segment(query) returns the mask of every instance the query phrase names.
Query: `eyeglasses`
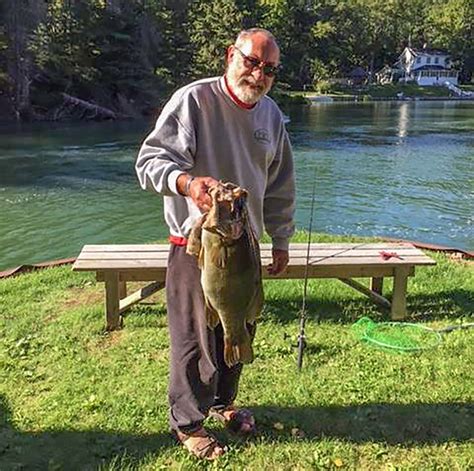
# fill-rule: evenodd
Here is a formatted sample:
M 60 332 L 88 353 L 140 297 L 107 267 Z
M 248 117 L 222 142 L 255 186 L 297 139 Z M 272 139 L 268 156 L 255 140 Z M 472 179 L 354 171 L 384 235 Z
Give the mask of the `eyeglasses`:
M 281 69 L 281 65 L 275 66 L 273 65 L 253 57 L 250 57 L 243 53 L 238 47 L 234 46 L 235 49 L 240 53 L 244 60 L 244 65 L 248 68 L 253 70 L 257 68 L 261 69 L 266 76 L 270 77 L 274 77 Z

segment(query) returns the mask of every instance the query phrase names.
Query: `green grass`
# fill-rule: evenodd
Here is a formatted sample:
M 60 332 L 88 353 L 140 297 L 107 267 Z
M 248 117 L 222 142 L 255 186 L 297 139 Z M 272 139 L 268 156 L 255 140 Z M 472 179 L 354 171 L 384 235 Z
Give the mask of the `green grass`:
M 309 281 L 309 317 L 306 331 L 308 344 L 302 373 L 296 371 L 296 342 L 303 281 L 266 281 L 266 307 L 255 340 L 256 361 L 244 369 L 238 402 L 253 409 L 258 423 L 259 435 L 251 441 L 241 441 L 227 434 L 219 424 L 208 424 L 231 449 L 218 463 L 200 463 L 176 446 L 168 434 L 167 417 L 168 335 L 165 308 L 161 295 L 155 295 L 152 304 L 140 304 L 127 314 L 123 331 L 104 334 L 103 287 L 91 274 L 72 273 L 70 266 L 40 271 L 0 281 L 0 467 L 2 471 L 30 469 L 59 470 L 259 469 L 263 470 L 358 469 L 468 470 L 474 466 L 474 413 L 472 405 L 474 386 L 472 360 L 474 353 L 473 331 L 456 331 L 445 336 L 443 344 L 435 350 L 417 354 L 391 354 L 360 343 L 351 333 L 351 324 L 364 315 L 377 320 L 388 319 L 388 313 L 336 280 Z M 444 255 L 431 253 L 438 265 L 417 270 L 416 277 L 410 278 L 408 304 L 411 320 L 435 327 L 472 320 L 474 273 L 468 262 L 454 262 Z M 347 239 L 318 236 L 318 241 Z
M 424 87 L 414 84 L 389 84 L 385 85 L 371 85 L 360 89 L 361 94 L 366 94 L 372 97 L 396 97 L 398 93 L 402 92 L 405 97 L 447 97 L 451 96 L 451 92 L 445 87 L 430 86 Z

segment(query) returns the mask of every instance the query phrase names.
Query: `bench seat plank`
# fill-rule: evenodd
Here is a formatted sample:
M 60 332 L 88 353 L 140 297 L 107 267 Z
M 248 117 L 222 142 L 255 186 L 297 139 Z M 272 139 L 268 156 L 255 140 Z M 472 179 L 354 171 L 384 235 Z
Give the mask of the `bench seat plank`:
M 125 260 L 129 259 L 152 260 L 167 260 L 168 255 L 168 251 L 158 251 L 136 252 L 132 251 L 110 252 L 109 251 L 103 252 L 96 251 L 92 252 L 81 252 L 81 260 L 111 260 L 118 259 Z M 310 257 L 330 257 L 337 258 L 341 256 L 348 257 L 370 257 L 381 258 L 379 250 L 365 250 L 359 249 L 335 251 L 330 249 L 321 249 L 317 248 L 310 251 Z M 395 253 L 403 259 L 415 256 L 417 257 L 424 256 L 420 251 L 407 248 L 402 248 Z M 290 257 L 293 259 L 302 258 L 306 259 L 307 254 L 306 250 L 295 249 L 290 248 Z M 271 250 L 261 250 L 261 257 L 271 257 Z
M 91 252 L 165 252 L 167 253 L 169 249 L 169 244 L 115 244 L 113 245 L 96 244 L 92 245 L 85 245 L 80 253 Z M 403 249 L 418 250 L 411 244 L 404 242 L 385 242 L 367 243 L 312 243 L 310 247 L 320 249 L 328 249 L 336 251 L 350 249 L 356 247 L 365 250 Z M 289 247 L 293 250 L 307 250 L 307 243 L 291 243 Z M 260 246 L 261 250 L 271 250 L 271 244 L 263 242 Z

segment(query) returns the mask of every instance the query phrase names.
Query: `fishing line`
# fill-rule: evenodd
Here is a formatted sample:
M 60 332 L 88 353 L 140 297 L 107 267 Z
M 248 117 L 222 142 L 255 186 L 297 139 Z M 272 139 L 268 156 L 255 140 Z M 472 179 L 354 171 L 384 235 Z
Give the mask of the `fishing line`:
M 313 179 L 313 183 L 311 205 L 310 218 L 308 232 L 308 238 L 306 258 L 303 295 L 301 311 L 300 312 L 300 319 L 298 341 L 298 354 L 297 365 L 299 370 L 302 369 L 304 349 L 306 345 L 305 328 L 305 324 L 307 316 L 307 290 L 308 284 L 309 262 L 311 246 L 311 241 L 313 222 L 315 197 L 316 183 L 317 167 L 315 164 Z

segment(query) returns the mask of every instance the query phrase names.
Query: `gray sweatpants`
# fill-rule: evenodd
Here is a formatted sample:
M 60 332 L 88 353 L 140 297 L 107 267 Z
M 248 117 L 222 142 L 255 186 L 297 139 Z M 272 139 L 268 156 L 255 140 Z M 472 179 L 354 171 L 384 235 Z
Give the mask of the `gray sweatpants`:
M 206 324 L 204 299 L 200 281 L 200 271 L 195 257 L 186 254 L 186 247 L 170 244 L 166 282 L 167 307 L 171 349 L 170 358 L 169 401 L 170 407 L 170 428 L 188 433 L 201 427 L 210 407 L 224 407 L 231 404 L 236 397 L 242 365 L 238 364 L 231 368 L 227 367 L 223 359 L 223 333 L 221 325 L 212 330 Z M 248 326 L 252 337 L 255 333 L 255 326 Z

